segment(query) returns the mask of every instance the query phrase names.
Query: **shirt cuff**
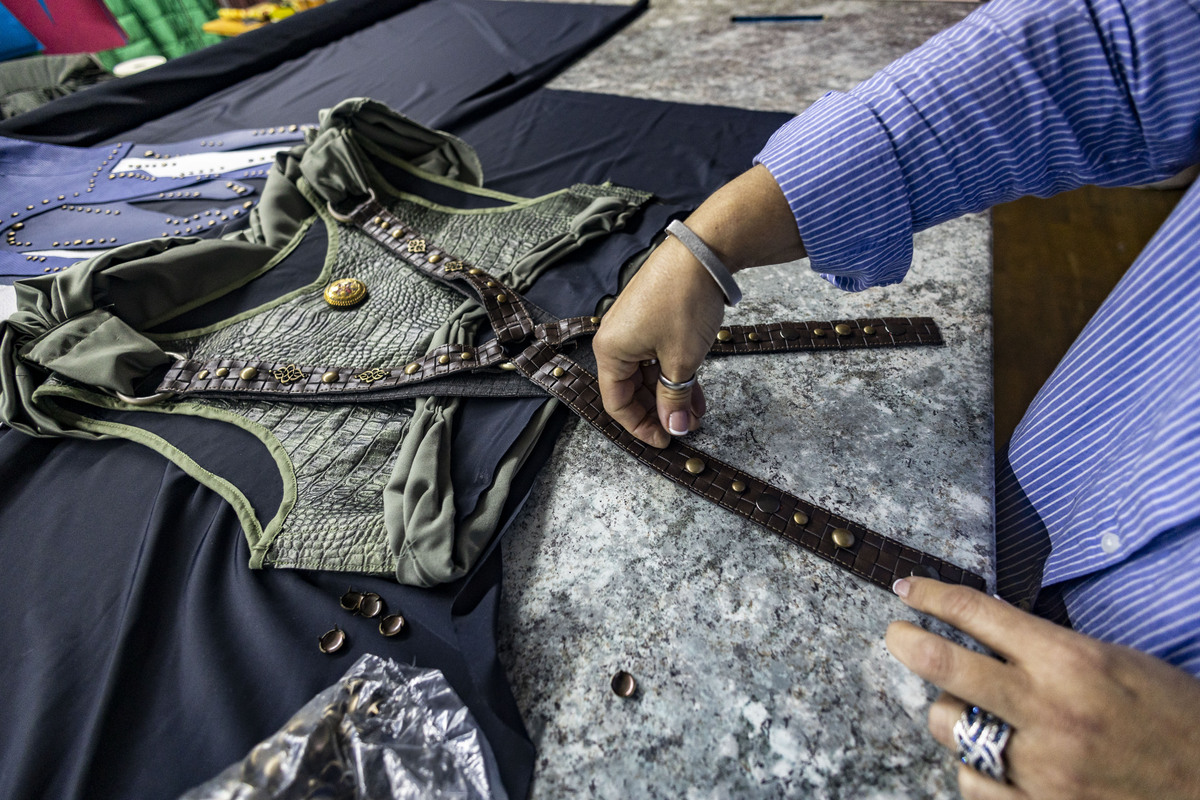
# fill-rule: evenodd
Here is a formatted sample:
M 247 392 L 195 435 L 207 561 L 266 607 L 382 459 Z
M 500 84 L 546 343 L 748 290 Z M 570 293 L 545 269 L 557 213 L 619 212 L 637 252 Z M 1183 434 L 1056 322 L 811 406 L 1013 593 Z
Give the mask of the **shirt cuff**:
M 775 132 L 754 161 L 769 170 L 787 197 L 813 269 L 841 289 L 853 291 L 901 282 L 911 264 L 913 227 L 908 191 L 887 133 L 870 108 L 854 96 L 833 91 Z

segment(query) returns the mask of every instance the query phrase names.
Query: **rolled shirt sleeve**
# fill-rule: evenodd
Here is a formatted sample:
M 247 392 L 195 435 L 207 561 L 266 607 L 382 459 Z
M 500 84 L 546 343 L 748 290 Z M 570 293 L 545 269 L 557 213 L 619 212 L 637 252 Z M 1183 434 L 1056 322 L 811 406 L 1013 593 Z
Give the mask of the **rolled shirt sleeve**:
M 789 201 L 813 268 L 843 289 L 856 290 L 901 281 L 912 261 L 912 234 L 953 217 L 1029 194 L 1046 196 L 1085 184 L 1124 185 L 1165 178 L 1200 159 L 1200 59 L 1195 58 L 1195 42 L 1200 41 L 1200 0 L 1073 0 L 1051 3 L 1022 0 L 994 0 L 849 92 L 831 92 L 777 131 L 755 159 L 772 173 Z

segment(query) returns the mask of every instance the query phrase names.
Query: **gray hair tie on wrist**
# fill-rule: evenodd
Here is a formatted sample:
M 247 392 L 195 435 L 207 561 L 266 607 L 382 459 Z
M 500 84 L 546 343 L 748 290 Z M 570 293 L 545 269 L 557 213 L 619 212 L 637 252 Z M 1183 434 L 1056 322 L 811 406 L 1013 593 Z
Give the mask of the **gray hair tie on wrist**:
M 716 282 L 724 295 L 728 306 L 733 307 L 740 301 L 742 294 L 731 273 L 712 250 L 689 228 L 680 220 L 674 220 L 666 228 L 666 232 L 675 236 L 705 268 Z

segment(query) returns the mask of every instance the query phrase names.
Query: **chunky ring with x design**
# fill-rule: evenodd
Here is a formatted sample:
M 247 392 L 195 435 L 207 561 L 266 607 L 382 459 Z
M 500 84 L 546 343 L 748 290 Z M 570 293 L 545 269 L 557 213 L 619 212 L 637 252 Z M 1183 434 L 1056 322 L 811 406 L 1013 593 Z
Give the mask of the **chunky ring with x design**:
M 693 374 L 688 380 L 678 382 L 670 380 L 660 373 L 659 377 L 659 381 L 662 385 L 671 390 L 680 391 L 688 389 L 695 385 L 697 381 L 697 375 Z
M 974 706 L 965 709 L 953 728 L 953 733 L 959 758 L 966 765 L 999 782 L 1006 782 L 1006 769 L 1004 761 L 1004 751 L 1013 731 L 1010 725 L 991 713 Z

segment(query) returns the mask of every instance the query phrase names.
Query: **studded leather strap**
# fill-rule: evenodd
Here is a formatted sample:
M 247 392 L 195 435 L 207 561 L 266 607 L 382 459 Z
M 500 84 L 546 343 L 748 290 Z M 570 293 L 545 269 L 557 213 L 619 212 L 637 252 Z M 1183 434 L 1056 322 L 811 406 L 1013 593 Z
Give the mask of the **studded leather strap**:
M 289 364 L 243 363 L 225 359 L 176 361 L 160 385 L 160 391 L 190 394 L 227 394 L 329 399 L 420 386 L 426 395 L 429 382 L 486 369 L 514 370 L 535 386 L 560 400 L 633 457 L 677 483 L 887 590 L 896 579 L 915 574 L 983 589 L 983 577 L 901 543 L 768 484 L 675 438 L 663 449 L 638 441 L 603 410 L 596 377 L 559 349 L 563 343 L 598 331 L 599 317 L 577 317 L 536 324 L 524 299 L 486 271 L 458 259 L 404 224 L 372 199 L 338 218 L 353 223 L 422 272 L 463 292 L 484 305 L 498 338 L 474 348 L 447 344 L 406 365 L 362 367 L 318 367 Z M 762 353 L 943 343 L 936 325 L 929 318 L 886 318 L 880 319 L 777 323 L 722 328 L 711 351 L 715 354 Z

